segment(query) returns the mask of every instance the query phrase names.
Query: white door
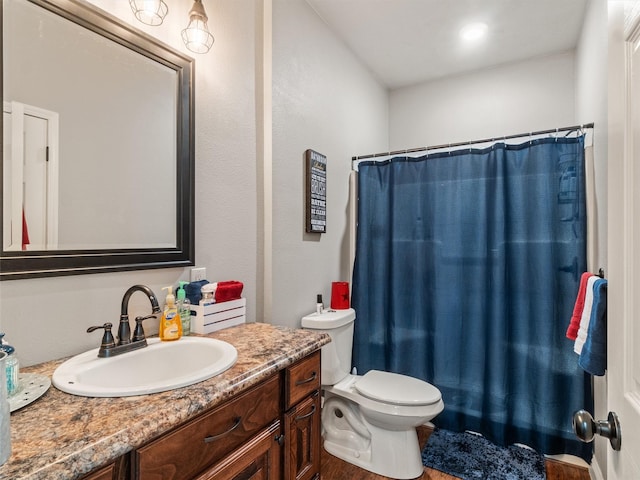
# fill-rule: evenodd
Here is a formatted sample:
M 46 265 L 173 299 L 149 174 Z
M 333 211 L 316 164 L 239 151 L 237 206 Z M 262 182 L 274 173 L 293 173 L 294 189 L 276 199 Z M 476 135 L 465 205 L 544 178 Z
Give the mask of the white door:
M 3 108 L 4 142 L 4 175 L 3 250 L 46 250 L 55 249 L 57 245 L 58 191 L 58 156 L 57 151 L 58 129 L 58 117 L 56 113 L 16 102 L 5 103 Z M 28 243 L 23 236 L 26 229 L 28 233 Z
M 607 480 L 640 480 L 640 50 L 638 46 L 640 30 L 629 25 L 629 20 L 638 14 L 625 10 L 621 2 L 609 2 L 610 28 L 610 53 L 608 189 L 608 348 L 607 393 L 609 410 L 618 414 L 621 427 L 621 450 L 615 451 L 607 445 Z M 624 21 L 628 24 L 625 30 Z
M 47 136 L 48 126 L 47 119 L 28 115 L 24 115 L 24 140 L 23 189 L 23 200 L 24 220 L 28 233 L 29 243 L 22 249 L 31 250 L 45 250 L 47 246 L 47 206 L 48 162 L 47 158 L 48 140 Z

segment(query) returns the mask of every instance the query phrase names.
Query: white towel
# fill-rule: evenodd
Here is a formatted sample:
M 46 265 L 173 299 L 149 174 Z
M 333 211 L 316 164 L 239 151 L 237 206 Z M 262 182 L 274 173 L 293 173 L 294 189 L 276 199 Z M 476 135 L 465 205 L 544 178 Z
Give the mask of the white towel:
M 586 287 L 585 301 L 580 323 L 580 325 L 574 347 L 574 352 L 580 355 L 588 334 L 589 325 L 593 303 L 593 288 L 595 281 L 601 278 L 597 276 L 593 276 L 588 279 Z

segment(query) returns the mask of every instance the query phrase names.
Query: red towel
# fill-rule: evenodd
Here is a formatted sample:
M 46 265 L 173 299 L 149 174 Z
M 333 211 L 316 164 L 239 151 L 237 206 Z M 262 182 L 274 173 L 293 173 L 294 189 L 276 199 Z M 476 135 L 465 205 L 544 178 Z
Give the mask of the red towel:
M 592 273 L 586 272 L 582 274 L 580 281 L 579 289 L 575 303 L 573 313 L 566 333 L 566 337 L 572 340 L 576 340 L 580 326 L 580 323 L 585 301 L 586 289 L 587 282 L 590 277 L 594 276 Z
M 241 298 L 243 287 L 243 283 L 238 281 L 224 281 L 222 282 L 217 282 L 217 287 L 215 293 L 215 299 L 216 303 L 234 300 Z

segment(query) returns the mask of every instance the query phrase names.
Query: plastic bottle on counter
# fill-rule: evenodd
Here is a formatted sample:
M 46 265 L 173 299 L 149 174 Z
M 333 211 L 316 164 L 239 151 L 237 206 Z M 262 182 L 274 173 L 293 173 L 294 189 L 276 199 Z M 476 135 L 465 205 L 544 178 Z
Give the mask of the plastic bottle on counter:
M 166 297 L 164 310 L 160 321 L 159 332 L 160 339 L 163 341 L 174 341 L 179 339 L 182 335 L 182 326 L 180 317 L 173 293 L 173 286 L 163 287 L 163 290 L 168 290 Z
M 177 293 L 177 302 L 178 312 L 180 316 L 182 327 L 182 335 L 189 335 L 191 331 L 191 304 L 188 298 L 186 298 L 186 292 L 183 286 L 190 282 L 183 281 L 179 281 L 179 287 Z
M 202 286 L 201 290 L 202 294 L 201 305 L 210 305 L 215 303 L 215 292 L 217 287 L 217 283 L 209 283 Z

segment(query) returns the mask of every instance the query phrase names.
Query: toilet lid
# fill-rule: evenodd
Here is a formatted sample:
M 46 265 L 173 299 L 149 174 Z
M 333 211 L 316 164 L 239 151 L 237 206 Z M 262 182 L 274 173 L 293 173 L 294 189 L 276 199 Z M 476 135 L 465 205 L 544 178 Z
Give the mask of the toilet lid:
M 378 401 L 400 405 L 428 405 L 438 402 L 441 398 L 441 393 L 436 387 L 422 380 L 404 375 L 394 373 L 371 370 L 358 380 L 354 386 L 359 393 L 367 397 Z

